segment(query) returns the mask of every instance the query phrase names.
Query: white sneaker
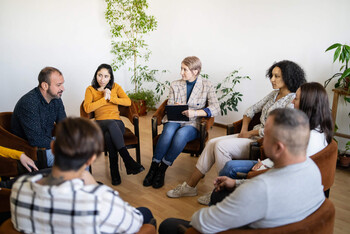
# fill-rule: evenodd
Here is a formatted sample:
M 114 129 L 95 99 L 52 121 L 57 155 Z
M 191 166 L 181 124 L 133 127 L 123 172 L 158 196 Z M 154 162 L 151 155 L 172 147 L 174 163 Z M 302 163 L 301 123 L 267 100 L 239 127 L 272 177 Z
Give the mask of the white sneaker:
M 176 198 L 186 196 L 195 196 L 197 195 L 197 191 L 196 187 L 193 187 L 189 186 L 185 181 L 183 184 L 179 184 L 176 188 L 167 192 L 167 196 L 171 198 Z
M 203 205 L 207 205 L 207 206 L 209 205 L 212 192 L 208 193 L 202 196 L 197 199 L 198 202 Z

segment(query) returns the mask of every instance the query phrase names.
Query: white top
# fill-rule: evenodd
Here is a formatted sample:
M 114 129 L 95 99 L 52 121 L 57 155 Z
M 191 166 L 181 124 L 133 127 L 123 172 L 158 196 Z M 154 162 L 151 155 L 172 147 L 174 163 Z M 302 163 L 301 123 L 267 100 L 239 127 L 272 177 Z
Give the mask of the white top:
M 307 157 L 313 156 L 315 154 L 322 150 L 328 145 L 325 134 L 320 132 L 319 128 L 318 128 L 310 131 L 310 136 L 308 145 L 306 153 Z M 257 170 L 264 170 L 262 169 L 272 168 L 274 165 L 273 161 L 271 159 L 267 158 L 262 161 L 263 166 L 262 166 Z
M 311 214 L 319 208 L 325 200 L 320 172 L 316 164 L 308 157 L 304 162 L 290 165 L 280 168 L 274 168 L 248 181 L 241 185 L 221 202 L 207 208 L 203 208 L 193 214 L 190 224 L 201 233 L 214 233 L 247 225 L 252 228 L 264 228 L 275 227 L 284 225 L 302 220 Z

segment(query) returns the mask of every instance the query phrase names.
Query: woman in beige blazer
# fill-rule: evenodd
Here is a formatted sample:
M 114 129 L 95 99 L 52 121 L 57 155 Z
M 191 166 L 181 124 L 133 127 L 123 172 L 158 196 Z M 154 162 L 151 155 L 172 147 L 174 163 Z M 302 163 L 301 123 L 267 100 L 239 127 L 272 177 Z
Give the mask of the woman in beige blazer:
M 187 142 L 194 140 L 199 136 L 199 117 L 209 117 L 218 115 L 220 110 L 219 103 L 217 99 L 215 89 L 210 81 L 203 79 L 199 76 L 201 69 L 201 61 L 194 56 L 184 58 L 181 64 L 181 73 L 182 79 L 172 82 L 168 98 L 168 105 L 187 104 L 189 109 L 183 112 L 183 115 L 189 116 L 189 121 L 183 122 L 168 122 L 166 115 L 163 121 L 165 122 L 162 134 L 159 139 L 152 159 L 152 163 L 150 169 L 143 182 L 143 186 L 153 186 L 153 188 L 161 188 L 164 184 L 165 170 L 172 165 L 174 161 L 184 148 Z

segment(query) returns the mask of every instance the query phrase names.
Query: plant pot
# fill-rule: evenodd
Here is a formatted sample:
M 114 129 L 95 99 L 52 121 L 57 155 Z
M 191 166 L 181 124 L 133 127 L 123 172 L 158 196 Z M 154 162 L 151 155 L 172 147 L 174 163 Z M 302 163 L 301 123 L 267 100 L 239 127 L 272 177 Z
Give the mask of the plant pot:
M 135 105 L 136 109 L 137 112 L 139 116 L 143 116 L 147 115 L 147 110 L 146 101 L 144 100 L 134 100 Z
M 350 165 L 350 155 L 339 155 L 339 162 L 340 166 L 345 167 L 349 167 Z

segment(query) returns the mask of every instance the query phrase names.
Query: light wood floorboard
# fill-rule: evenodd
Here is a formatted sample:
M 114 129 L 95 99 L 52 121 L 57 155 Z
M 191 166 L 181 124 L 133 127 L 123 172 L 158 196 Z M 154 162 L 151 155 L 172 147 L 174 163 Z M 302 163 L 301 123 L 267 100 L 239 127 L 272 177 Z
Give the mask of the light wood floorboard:
M 148 171 L 151 162 L 152 152 L 151 117 L 154 112 L 150 112 L 147 116 L 140 117 L 141 159 L 142 163 L 146 170 L 138 175 L 127 175 L 123 163 L 119 160 L 122 183 L 117 186 L 112 186 L 110 180 L 108 157 L 102 155 L 97 159 L 92 168 L 95 179 L 102 182 L 118 191 L 123 199 L 135 207 L 144 206 L 149 208 L 153 213 L 156 219 L 158 225 L 165 219 L 169 217 L 177 217 L 189 220 L 194 212 L 199 209 L 205 207 L 197 202 L 197 198 L 212 190 L 212 183 L 216 176 L 215 168 L 213 167 L 205 177 L 198 185 L 198 196 L 194 197 L 187 197 L 176 199 L 171 199 L 166 196 L 166 192 L 184 181 L 192 172 L 197 160 L 197 157 L 192 157 L 188 154 L 180 154 L 172 166 L 167 169 L 165 180 L 165 185 L 159 189 L 154 189 L 151 187 L 143 187 L 142 182 Z M 336 207 L 335 234 L 350 234 L 350 169 L 337 168 L 335 182 L 331 189 L 330 198 Z M 218 137 L 226 134 L 226 129 L 215 126 L 210 131 L 210 138 Z M 128 128 L 133 129 L 131 124 L 127 119 L 122 119 Z M 135 150 L 129 150 L 130 154 L 135 158 Z

